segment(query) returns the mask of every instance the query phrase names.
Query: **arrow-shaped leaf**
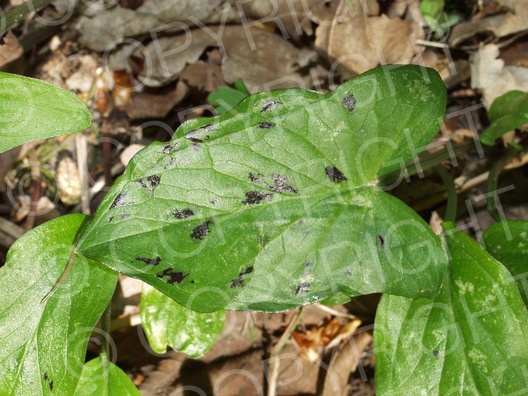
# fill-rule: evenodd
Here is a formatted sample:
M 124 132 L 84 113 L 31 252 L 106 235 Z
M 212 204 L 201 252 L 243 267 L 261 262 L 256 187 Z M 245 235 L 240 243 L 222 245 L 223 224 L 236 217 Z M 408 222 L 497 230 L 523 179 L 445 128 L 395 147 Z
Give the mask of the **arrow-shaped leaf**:
M 91 119 L 89 111 L 83 103 L 70 92 L 42 81 L 22 76 L 0 72 L 0 153 L 27 142 L 75 132 L 87 128 L 90 124 Z
M 215 118 L 193 120 L 181 126 L 171 142 L 154 144 L 139 152 L 108 194 L 80 241 L 80 251 L 126 274 L 143 280 L 184 305 L 198 311 L 237 309 L 284 310 L 320 300 L 341 292 L 351 296 L 376 292 L 386 292 L 409 296 L 436 296 L 446 271 L 447 260 L 438 240 L 416 213 L 377 186 L 379 177 L 399 168 L 414 157 L 436 134 L 444 112 L 446 96 L 443 82 L 435 71 L 414 66 L 377 68 L 341 86 L 333 93 L 323 94 L 298 89 L 275 91 L 253 95 L 245 99 L 230 113 Z
M 447 237 L 447 244 L 451 257 L 449 274 L 439 296 L 433 300 L 422 298 L 412 299 L 384 294 L 378 307 L 374 337 L 376 360 L 376 392 L 381 395 L 504 395 L 523 394 L 527 390 L 526 363 L 528 359 L 528 314 L 511 275 L 506 268 L 466 235 L 460 232 L 453 234 L 451 229 Z
M 66 267 L 73 252 L 77 233 L 87 217 L 75 214 L 61 217 L 39 226 L 18 239 L 9 251 L 6 264 L 0 270 L 0 283 L 2 287 L 0 295 L 0 395 L 69 395 L 73 394 L 82 371 L 87 343 L 92 330 L 111 298 L 117 282 L 117 273 L 94 261 L 77 256 L 69 273 L 62 284 L 48 300 L 42 301 L 57 282 Z

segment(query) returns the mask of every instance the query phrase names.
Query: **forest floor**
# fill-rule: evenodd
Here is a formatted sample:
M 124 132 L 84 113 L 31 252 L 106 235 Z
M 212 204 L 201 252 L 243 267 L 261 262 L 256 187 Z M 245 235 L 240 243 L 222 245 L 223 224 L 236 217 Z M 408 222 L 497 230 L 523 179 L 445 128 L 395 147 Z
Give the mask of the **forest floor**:
M 120 2 L 79 2 L 57 1 L 20 21 L 4 36 L 0 46 L 1 70 L 37 78 L 73 91 L 90 107 L 93 123 L 83 134 L 30 143 L 0 155 L 0 262 L 4 262 L 7 250 L 17 237 L 41 223 L 67 213 L 94 213 L 106 191 L 137 151 L 155 141 L 168 141 L 179 125 L 192 118 L 214 116 L 217 110 L 208 96 L 222 86 L 231 86 L 241 79 L 250 93 L 292 87 L 328 92 L 343 82 L 378 65 L 411 63 L 434 68 L 440 73 L 449 92 L 445 121 L 429 152 L 450 142 L 458 155 L 441 161 L 455 181 L 459 198 L 457 222 L 462 226 L 476 220 L 479 226 L 465 230 L 476 239 L 494 220 L 486 209 L 486 186 L 492 166 L 508 154 L 508 143 L 515 142 L 526 148 L 526 138 L 522 131 L 512 131 L 490 147 L 481 145 L 477 138 L 489 125 L 488 110 L 496 98 L 512 90 L 528 91 L 528 3 L 508 1 L 450 2 L 435 17 L 416 0 L 375 1 L 301 0 L 250 2 L 215 0 L 124 0 Z M 330 307 L 319 304 L 281 313 L 228 312 L 224 333 L 207 354 L 197 360 L 171 350 L 160 356 L 149 348 L 139 322 L 141 282 L 122 275 L 113 303 L 112 339 L 115 344 L 113 360 L 130 376 L 144 395 L 194 394 L 221 395 L 375 395 L 372 331 L 379 295 L 368 296 Z M 434 229 L 446 213 L 446 185 L 430 168 L 415 176 L 391 192 L 419 213 Z M 497 187 L 504 217 L 528 220 L 528 158 L 525 152 L 505 162 Z M 99 345 L 95 340 L 89 344 L 88 357 L 97 356 Z M 34 161 L 39 163 L 36 185 L 25 176 L 35 171 Z M 3 2 L 4 14 L 20 2 Z

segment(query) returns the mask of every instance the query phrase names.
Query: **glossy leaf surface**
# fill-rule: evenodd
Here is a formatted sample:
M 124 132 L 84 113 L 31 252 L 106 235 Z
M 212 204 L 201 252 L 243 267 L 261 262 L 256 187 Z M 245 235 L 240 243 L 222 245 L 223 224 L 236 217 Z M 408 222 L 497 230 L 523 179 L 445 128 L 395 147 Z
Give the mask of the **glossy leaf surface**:
M 90 113 L 84 104 L 71 92 L 39 80 L 13 74 L 0 72 L 0 153 L 27 142 L 77 132 L 86 128 L 90 125 L 91 119 Z
M 78 256 L 63 283 L 47 301 L 40 302 L 54 286 L 66 267 L 73 249 L 78 231 L 86 219 L 85 215 L 67 215 L 48 222 L 32 230 L 17 240 L 8 253 L 6 265 L 0 269 L 0 282 L 2 289 L 0 298 L 0 395 L 71 395 L 75 389 L 83 367 L 87 343 L 92 330 L 111 298 L 117 282 L 117 273 L 98 263 Z
M 494 100 L 488 112 L 488 117 L 491 124 L 482 134 L 480 138 L 482 142 L 488 145 L 492 145 L 496 139 L 501 137 L 508 132 L 512 131 L 528 122 L 528 93 L 523 91 L 510 91 Z
M 80 241 L 80 251 L 128 275 L 145 281 L 183 305 L 202 312 L 229 309 L 285 310 L 324 299 L 340 292 L 352 296 L 376 292 L 385 292 L 410 296 L 435 296 L 445 275 L 447 259 L 439 241 L 416 213 L 377 186 L 378 178 L 404 165 L 429 143 L 438 130 L 445 108 L 445 87 L 435 71 L 414 65 L 372 70 L 342 85 L 334 93 L 324 94 L 297 89 L 266 92 L 247 97 L 231 112 L 217 118 L 192 120 L 181 126 L 170 143 L 154 143 L 136 155 L 123 176 L 115 183 Z
M 101 396 L 140 396 L 141 394 L 129 377 L 117 366 L 111 362 L 104 355 L 88 362 L 83 366 L 82 374 L 75 392 L 75 396 L 90 396 L 94 395 Z
M 152 350 L 159 354 L 165 353 L 168 347 L 184 353 L 191 358 L 198 358 L 204 355 L 214 344 L 222 332 L 225 320 L 225 312 L 220 310 L 212 313 L 201 313 L 193 311 L 177 303 L 172 299 L 147 284 L 144 284 L 141 297 L 140 312 L 142 325 Z
M 499 395 L 522 394 L 528 389 L 525 367 L 528 360 L 528 313 L 510 274 L 505 267 L 466 235 L 460 232 L 447 236 L 447 244 L 451 257 L 449 274 L 440 294 L 435 300 L 421 298 L 413 299 L 388 295 L 383 295 L 377 312 L 374 339 L 376 358 L 376 390 L 379 395 Z

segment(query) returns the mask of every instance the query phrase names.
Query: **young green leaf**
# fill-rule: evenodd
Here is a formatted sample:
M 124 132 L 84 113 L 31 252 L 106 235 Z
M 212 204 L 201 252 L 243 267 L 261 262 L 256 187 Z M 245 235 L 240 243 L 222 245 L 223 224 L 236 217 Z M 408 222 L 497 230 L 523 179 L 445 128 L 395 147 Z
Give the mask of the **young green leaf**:
M 72 395 L 75 389 L 83 366 L 87 343 L 92 330 L 111 298 L 117 282 L 117 273 L 96 262 L 77 256 L 70 272 L 62 284 L 48 300 L 41 302 L 54 286 L 66 267 L 73 251 L 77 234 L 87 217 L 75 214 L 61 217 L 46 223 L 32 230 L 17 240 L 8 253 L 6 264 L 0 270 L 0 282 L 2 289 L 0 298 L 0 395 Z
M 448 231 L 447 246 L 451 257 L 449 274 L 438 297 L 433 300 L 422 298 L 411 299 L 397 296 L 383 295 L 377 312 L 374 339 L 376 358 L 376 390 L 379 395 L 477 395 L 502 395 L 521 394 L 526 391 L 526 363 L 528 359 L 528 313 L 510 274 L 505 268 L 465 234 Z
M 490 254 L 504 265 L 508 269 L 515 279 L 520 293 L 526 305 L 528 306 L 528 286 L 527 282 L 528 272 L 528 221 L 506 221 L 493 224 L 490 228 L 487 229 L 483 236 L 485 247 Z
M 219 86 L 216 92 L 211 92 L 208 96 L 207 101 L 217 109 L 218 114 L 224 114 L 228 112 L 234 108 L 239 102 L 249 95 L 249 93 L 242 80 L 238 80 L 234 82 L 235 88 L 224 86 Z
M 78 385 L 73 394 L 77 396 L 109 395 L 116 396 L 140 396 L 140 393 L 134 384 L 130 379 L 120 368 L 109 361 L 105 354 L 88 362 L 84 365 Z
M 90 125 L 91 117 L 87 108 L 77 97 L 70 92 L 42 81 L 22 76 L 0 72 L 0 153 L 27 142 L 61 135 L 76 132 L 86 128 Z
M 245 99 L 230 113 L 211 119 L 198 119 L 182 124 L 171 143 L 155 143 L 138 153 L 107 195 L 80 241 L 80 251 L 128 275 L 142 279 L 186 307 L 203 312 L 227 309 L 285 310 L 327 298 L 339 292 L 352 296 L 377 292 L 385 292 L 408 296 L 435 296 L 445 275 L 447 259 L 438 239 L 416 213 L 377 186 L 379 177 L 403 166 L 428 144 L 438 130 L 444 112 L 446 96 L 443 82 L 434 70 L 413 66 L 400 66 L 374 69 L 342 85 L 334 93 L 324 94 L 296 89 L 275 91 L 253 95 Z
M 219 311 L 212 313 L 199 313 L 184 307 L 147 284 L 144 284 L 141 299 L 141 314 L 142 325 L 152 350 L 157 353 L 166 353 L 167 346 L 184 353 L 191 358 L 198 358 L 204 355 L 214 344 L 222 332 L 225 320 L 225 311 Z
M 501 137 L 508 132 L 512 131 L 521 126 L 528 123 L 528 93 L 523 91 L 510 91 L 505 94 L 495 99 L 490 108 L 488 113 L 488 117 L 491 124 L 481 135 L 480 139 L 484 144 L 493 145 L 495 140 Z

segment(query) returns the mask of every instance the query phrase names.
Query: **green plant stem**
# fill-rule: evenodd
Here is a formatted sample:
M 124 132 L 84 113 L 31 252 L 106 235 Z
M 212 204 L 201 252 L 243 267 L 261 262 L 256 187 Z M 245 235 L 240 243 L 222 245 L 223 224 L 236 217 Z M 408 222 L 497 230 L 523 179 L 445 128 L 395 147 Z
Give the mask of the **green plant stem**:
M 452 178 L 449 172 L 441 165 L 433 166 L 433 170 L 442 178 L 447 190 L 447 207 L 445 217 L 445 221 L 456 222 L 457 200 L 458 196 L 457 195 L 456 187 Z
M 30 2 L 29 1 L 22 4 L 9 10 L 5 15 L 5 24 L 4 33 L 13 27 L 18 24 L 29 14 L 35 11 L 38 11 L 50 4 L 52 0 L 31 0 L 32 10 L 29 6 Z
M 523 151 L 521 147 L 515 145 L 511 145 L 507 152 L 497 161 L 493 165 L 490 170 L 489 175 L 487 186 L 487 191 L 489 194 L 487 198 L 487 210 L 497 222 L 501 220 L 496 204 L 496 201 L 498 181 L 500 173 L 505 166 L 518 154 Z
M 104 312 L 101 318 L 101 328 L 102 332 L 101 349 L 101 354 L 110 359 L 110 341 L 109 343 L 110 335 L 111 313 L 111 304 L 109 303 Z
M 425 152 L 418 156 L 420 167 L 420 171 L 428 170 L 440 164 L 444 161 L 450 159 L 452 155 L 446 147 L 433 153 Z M 402 169 L 398 169 L 390 173 L 380 179 L 380 185 L 385 186 L 391 184 L 401 176 Z M 453 145 L 453 154 L 458 155 L 467 152 L 473 143 L 471 142 L 464 142 L 457 145 Z M 419 173 L 418 167 L 413 160 L 404 167 L 407 177 L 413 176 Z

